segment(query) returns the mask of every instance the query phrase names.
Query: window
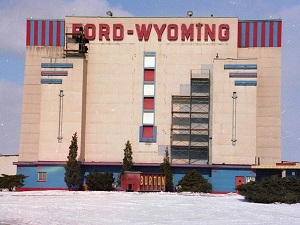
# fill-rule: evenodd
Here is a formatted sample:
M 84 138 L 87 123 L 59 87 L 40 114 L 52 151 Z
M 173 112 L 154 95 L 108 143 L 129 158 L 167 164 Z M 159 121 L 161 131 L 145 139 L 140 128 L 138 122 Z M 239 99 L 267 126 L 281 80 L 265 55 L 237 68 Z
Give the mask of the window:
M 152 112 L 148 113 L 143 113 L 143 124 L 153 125 L 154 123 L 154 113 L 150 113 Z
M 151 56 L 145 56 L 144 61 L 144 68 L 154 68 L 155 66 L 155 56 L 153 55 Z
M 144 97 L 144 110 L 154 110 L 154 97 Z
M 153 126 L 143 126 L 143 138 L 153 138 Z
M 251 181 L 255 181 L 255 177 L 253 176 L 247 176 L 246 179 L 246 183 L 247 183 Z
M 156 131 L 157 131 L 156 127 L 154 123 L 155 119 L 155 85 L 156 57 L 155 52 L 145 52 L 144 55 L 144 60 L 143 83 L 143 106 L 142 111 L 143 109 L 142 125 L 139 130 L 139 141 L 142 142 L 156 142 Z
M 154 82 L 154 69 L 149 70 L 151 69 L 145 69 L 144 72 L 144 81 L 149 82 Z
M 38 181 L 41 182 L 45 182 L 46 180 L 46 174 L 48 173 L 44 172 L 38 172 Z
M 155 90 L 154 85 L 152 84 L 147 84 L 145 85 L 144 86 L 144 96 L 154 96 Z

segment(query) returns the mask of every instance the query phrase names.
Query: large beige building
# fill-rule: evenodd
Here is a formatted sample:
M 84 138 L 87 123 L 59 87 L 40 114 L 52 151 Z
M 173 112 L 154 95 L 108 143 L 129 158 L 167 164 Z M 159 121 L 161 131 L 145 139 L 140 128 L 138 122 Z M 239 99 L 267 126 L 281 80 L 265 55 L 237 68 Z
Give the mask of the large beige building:
M 78 135 L 79 157 L 84 171 L 88 172 L 96 168 L 117 173 L 121 165 L 126 140 L 132 142 L 133 158 L 136 168 L 142 170 L 157 170 L 163 159 L 166 148 L 169 152 L 173 168 L 178 180 L 186 168 L 196 168 L 214 182 L 216 191 L 227 191 L 232 187 L 225 187 L 217 177 L 228 172 L 233 176 L 252 177 L 251 165 L 273 165 L 281 160 L 281 20 L 268 20 L 242 21 L 237 18 L 198 18 L 194 17 L 180 18 L 123 18 L 101 17 L 67 17 L 63 20 L 27 20 L 27 42 L 21 138 L 18 167 L 22 172 L 36 177 L 26 183 L 28 188 L 64 188 L 63 184 L 58 184 L 51 180 L 51 171 L 57 169 L 56 176 L 63 177 L 62 165 L 66 161 L 72 136 L 76 131 Z M 36 179 L 43 181 L 43 186 L 37 183 Z

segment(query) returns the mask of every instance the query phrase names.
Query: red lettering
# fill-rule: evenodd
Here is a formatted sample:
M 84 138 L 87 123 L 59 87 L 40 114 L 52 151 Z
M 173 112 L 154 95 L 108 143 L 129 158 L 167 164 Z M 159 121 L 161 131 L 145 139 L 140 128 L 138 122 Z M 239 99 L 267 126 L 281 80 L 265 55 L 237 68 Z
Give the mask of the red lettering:
M 198 23 L 194 24 L 135 24 L 138 41 L 148 41 L 150 38 L 152 26 L 153 26 L 157 35 L 157 40 L 161 42 L 165 31 L 167 28 L 167 32 L 166 36 L 168 41 L 176 41 L 180 38 L 182 42 L 183 41 L 189 41 L 191 42 L 195 40 L 199 41 L 203 40 L 207 42 L 208 41 L 215 42 L 217 37 L 219 41 L 228 41 L 230 37 L 230 29 L 229 24 L 222 24 L 218 25 L 214 24 L 204 24 Z M 99 24 L 99 31 L 97 31 L 97 25 L 93 24 L 88 24 L 84 25 L 79 23 L 74 23 L 71 28 L 74 38 L 79 34 L 83 32 L 85 37 L 89 40 L 94 40 L 96 37 L 96 33 L 98 32 L 100 42 L 101 41 L 109 41 L 111 40 L 110 36 L 112 35 L 112 40 L 115 41 L 120 41 L 124 40 L 124 36 L 126 31 L 123 24 L 119 23 L 111 25 L 112 27 L 112 34 L 110 32 L 110 24 Z M 127 30 L 127 34 L 130 35 L 134 34 L 134 30 Z M 181 30 L 179 34 L 179 27 L 179 25 Z M 179 38 L 178 35 L 182 35 Z
M 102 41 L 102 37 L 106 37 L 104 38 L 108 41 L 110 40 L 109 36 L 110 28 L 108 24 L 99 24 L 99 40 Z
M 158 37 L 158 41 L 161 41 L 162 37 L 162 35 L 166 27 L 166 24 L 161 24 L 163 25 L 159 28 L 157 24 L 154 24 L 154 28 L 156 32 Z
M 210 28 L 208 24 L 205 24 L 204 39 L 206 41 L 208 41 L 208 37 L 211 37 L 209 38 L 213 41 L 215 41 L 215 24 L 212 24 L 212 28 Z
M 72 33 L 76 34 L 80 34 L 81 33 L 80 28 L 84 25 L 80 24 L 72 24 Z
M 118 41 L 119 41 L 123 40 L 124 36 L 124 26 L 121 24 L 113 24 L 113 40 Z
M 141 41 L 143 41 L 143 39 L 146 41 L 148 41 L 150 34 L 152 26 L 152 23 L 151 25 L 150 23 L 146 29 L 146 25 L 144 24 L 141 25 L 141 28 L 139 24 L 135 24 L 136 30 L 138 36 L 138 40 Z
M 190 39 L 190 41 L 193 41 L 194 39 L 194 24 L 190 24 L 189 28 L 186 28 L 188 27 L 184 24 L 182 24 L 181 27 L 181 40 L 183 41 Z
M 169 24 L 167 28 L 167 39 L 170 41 L 176 41 L 178 38 L 178 26 L 175 24 Z
M 201 31 L 202 25 L 203 24 L 200 23 L 196 24 L 197 34 L 197 41 L 201 41 Z
M 96 26 L 93 24 L 86 24 L 84 28 L 84 32 L 85 38 L 87 38 L 89 40 L 94 40 L 96 35 Z
M 218 36 L 220 41 L 228 41 L 229 39 L 230 34 L 229 31 L 229 25 L 227 24 L 220 24 L 219 27 L 219 32 Z

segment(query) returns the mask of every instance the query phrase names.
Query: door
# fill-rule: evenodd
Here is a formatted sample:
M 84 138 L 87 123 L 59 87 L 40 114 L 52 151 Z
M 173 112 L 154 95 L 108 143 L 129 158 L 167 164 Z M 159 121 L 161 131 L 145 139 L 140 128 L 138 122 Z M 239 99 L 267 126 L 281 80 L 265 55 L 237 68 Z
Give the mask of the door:
M 244 177 L 242 176 L 236 176 L 235 179 L 235 187 L 240 186 L 238 185 L 244 184 Z

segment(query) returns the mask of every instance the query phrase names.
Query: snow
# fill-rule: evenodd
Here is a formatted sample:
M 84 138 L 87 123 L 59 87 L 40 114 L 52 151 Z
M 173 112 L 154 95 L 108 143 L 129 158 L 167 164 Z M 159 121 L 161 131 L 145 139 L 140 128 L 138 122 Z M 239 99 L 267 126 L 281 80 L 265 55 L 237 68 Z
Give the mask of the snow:
M 40 225 L 59 224 L 120 224 L 124 225 L 143 224 L 166 224 L 170 225 L 227 224 L 286 224 L 293 225 L 300 224 L 300 204 L 258 204 L 245 202 L 243 197 L 237 194 L 215 195 L 211 194 L 175 193 L 146 193 L 112 192 L 101 192 L 45 191 L 17 192 L 3 192 L 0 192 L 0 224 Z

